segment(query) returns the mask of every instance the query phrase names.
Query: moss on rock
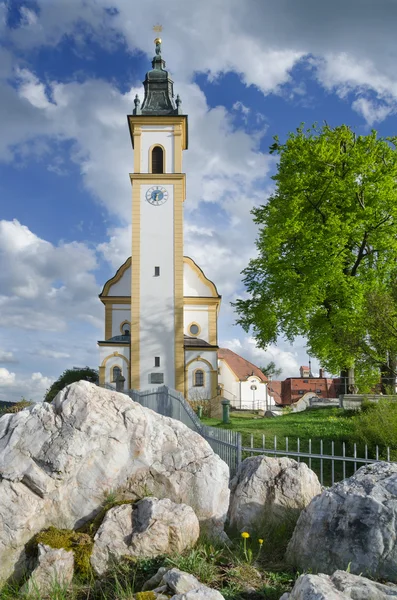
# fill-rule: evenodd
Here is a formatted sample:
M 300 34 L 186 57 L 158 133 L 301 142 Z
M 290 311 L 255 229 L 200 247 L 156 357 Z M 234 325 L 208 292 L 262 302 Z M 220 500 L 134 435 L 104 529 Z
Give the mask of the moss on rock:
M 88 534 L 66 529 L 58 529 L 54 527 L 50 527 L 35 535 L 32 541 L 36 548 L 39 543 L 44 544 L 56 549 L 62 548 L 68 551 L 73 551 L 74 557 L 75 569 L 76 573 L 84 577 L 90 576 L 92 571 L 90 561 L 93 545 L 93 540 Z

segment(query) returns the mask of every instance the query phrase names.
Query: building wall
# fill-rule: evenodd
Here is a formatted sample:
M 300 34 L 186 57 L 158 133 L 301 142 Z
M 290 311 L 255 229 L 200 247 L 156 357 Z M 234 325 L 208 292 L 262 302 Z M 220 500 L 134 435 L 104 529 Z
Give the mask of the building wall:
M 173 133 L 174 129 L 173 125 L 162 126 L 158 125 L 153 126 L 142 126 L 141 147 L 141 173 L 149 173 L 150 153 L 150 149 L 155 145 L 162 145 L 165 151 L 166 166 L 165 173 L 174 173 L 174 137 Z
M 185 262 L 184 265 L 184 296 L 193 296 L 206 297 L 212 296 L 212 291 L 208 284 L 206 284 L 202 277 Z
M 305 394 L 311 392 L 322 398 L 334 397 L 335 389 L 335 385 L 329 383 L 334 380 L 325 378 L 289 378 L 282 382 L 282 398 L 283 404 L 290 404 L 295 402 Z
M 108 296 L 130 296 L 131 292 L 131 267 L 128 267 L 125 271 L 122 276 L 118 281 L 111 285 L 110 290 Z
M 113 344 L 112 345 L 99 347 L 100 353 L 100 383 L 102 383 L 101 379 L 104 378 L 104 382 L 108 383 L 112 383 L 112 368 L 115 366 L 119 366 L 122 370 L 122 374 L 125 379 L 125 388 L 128 388 L 129 374 L 130 350 L 128 346 L 117 346 Z
M 193 337 L 197 337 L 205 341 L 209 342 L 209 307 L 205 305 L 198 306 L 192 305 L 184 305 L 184 334 Z M 195 336 L 192 335 L 189 330 L 190 323 L 196 323 L 199 325 L 200 329 L 199 333 Z
M 185 387 L 187 400 L 204 400 L 213 398 L 216 394 L 217 378 L 217 350 L 211 350 L 205 351 L 198 349 L 185 351 L 185 364 L 187 368 L 185 370 Z M 198 387 L 194 386 L 194 372 L 198 369 L 204 370 L 204 386 Z
M 120 327 L 123 322 L 126 321 L 130 322 L 131 318 L 131 313 L 130 304 L 126 304 L 122 305 L 112 305 L 112 337 L 115 336 L 121 335 L 121 331 Z
M 175 389 L 175 359 L 174 304 L 174 186 L 170 184 L 160 185 L 168 191 L 168 200 L 160 206 L 152 206 L 146 199 L 146 193 L 153 186 L 146 184 L 140 186 L 140 200 L 141 204 L 140 219 L 140 389 L 146 389 L 155 387 L 150 382 L 150 373 L 157 372 L 164 373 L 164 384 Z M 155 138 L 166 146 L 166 135 L 162 136 L 157 132 Z M 154 368 L 156 356 L 160 357 L 160 368 Z M 160 276 L 154 277 L 155 266 L 160 267 Z

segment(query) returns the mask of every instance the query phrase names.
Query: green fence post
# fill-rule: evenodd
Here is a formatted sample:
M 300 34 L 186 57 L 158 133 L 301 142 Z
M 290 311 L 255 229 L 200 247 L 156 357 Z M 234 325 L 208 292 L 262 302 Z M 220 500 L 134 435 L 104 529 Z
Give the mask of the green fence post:
M 223 409 L 223 419 L 222 419 L 224 424 L 229 424 L 230 422 L 230 401 L 226 399 L 225 399 L 221 401 L 221 402 Z

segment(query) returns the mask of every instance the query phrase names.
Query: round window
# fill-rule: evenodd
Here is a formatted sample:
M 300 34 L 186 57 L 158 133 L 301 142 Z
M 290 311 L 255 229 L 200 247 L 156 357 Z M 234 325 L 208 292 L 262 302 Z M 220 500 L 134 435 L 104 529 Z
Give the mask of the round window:
M 199 326 L 196 324 L 192 324 L 190 327 L 190 333 L 193 335 L 198 335 L 199 331 Z

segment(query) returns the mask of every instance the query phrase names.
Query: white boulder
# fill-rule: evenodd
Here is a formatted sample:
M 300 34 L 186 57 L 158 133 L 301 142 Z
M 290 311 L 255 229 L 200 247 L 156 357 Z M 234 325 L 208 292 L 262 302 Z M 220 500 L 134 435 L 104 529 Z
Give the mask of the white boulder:
M 315 496 L 321 492 L 321 486 L 315 473 L 309 469 L 305 463 L 299 463 L 292 459 L 284 457 L 280 458 L 261 456 L 246 458 L 241 464 L 236 475 L 231 483 L 231 497 L 228 517 L 230 526 L 240 531 L 260 532 L 262 528 L 271 522 L 275 523 L 284 521 L 285 519 L 296 518 L 300 512 Z
M 43 544 L 38 544 L 38 564 L 31 574 L 28 580 L 22 588 L 22 592 L 42 598 L 50 595 L 56 588 L 61 589 L 65 589 L 72 581 L 74 573 L 74 556 L 72 551 L 67 551 L 63 549 L 55 549 Z
M 297 580 L 291 592 L 283 595 L 279 600 L 389 600 L 393 598 L 397 598 L 397 586 L 390 584 L 385 585 L 375 582 L 363 577 L 348 573 L 345 571 L 337 571 L 331 576 L 321 574 L 315 575 L 309 574 L 301 575 Z
M 126 395 L 100 388 L 83 380 L 68 386 L 50 403 L 37 404 L 18 413 L 5 415 L 0 420 L 0 512 L 3 524 L 0 530 L 0 580 L 22 573 L 26 562 L 24 546 L 34 534 L 51 525 L 69 529 L 79 527 L 97 513 L 109 491 L 121 490 L 133 499 L 138 499 L 150 493 L 160 498 L 168 498 L 177 503 L 184 503 L 192 507 L 202 525 L 213 531 L 222 531 L 229 500 L 229 471 L 227 466 L 212 450 L 207 442 L 180 422 L 160 415 L 134 402 Z
M 162 586 L 167 586 L 168 590 L 172 593 L 171 600 L 224 600 L 223 596 L 220 592 L 202 584 L 192 575 L 179 570 L 179 569 L 174 568 L 165 572 L 160 583 L 160 588 L 156 588 L 152 591 L 156 592 L 156 589 L 163 589 Z
M 168 499 L 159 499 L 151 497 L 145 498 L 133 505 L 127 504 L 111 508 L 107 513 L 94 539 L 94 544 L 91 559 L 91 564 L 96 574 L 101 575 L 107 570 L 111 562 L 125 556 L 150 558 L 165 554 L 181 553 L 186 549 L 194 546 L 200 534 L 199 522 L 192 508 L 183 504 L 177 504 Z
M 330 574 L 339 569 L 346 569 L 350 564 L 350 572 L 378 579 L 397 582 L 397 464 L 384 462 L 363 466 L 351 477 L 336 484 L 312 500 L 310 504 L 301 514 L 287 549 L 286 560 L 300 570 L 308 570 Z

